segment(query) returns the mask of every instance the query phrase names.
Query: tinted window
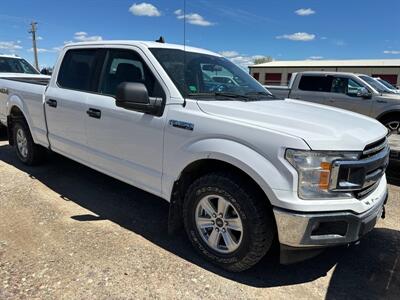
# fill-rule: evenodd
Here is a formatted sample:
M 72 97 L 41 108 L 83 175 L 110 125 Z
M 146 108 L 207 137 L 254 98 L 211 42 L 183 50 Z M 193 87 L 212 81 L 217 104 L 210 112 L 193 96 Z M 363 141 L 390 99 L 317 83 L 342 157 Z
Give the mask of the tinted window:
M 191 52 L 187 52 L 177 49 L 150 48 L 150 50 L 169 76 L 184 97 L 194 97 L 199 100 L 214 100 L 217 93 L 227 93 L 244 96 L 249 95 L 259 95 L 259 99 L 262 100 L 273 98 L 265 88 L 264 88 L 245 71 L 227 59 L 222 57 L 200 53 Z M 198 98 L 202 96 L 206 98 Z
M 61 87 L 69 89 L 94 92 L 96 89 L 94 82 L 94 72 L 96 60 L 96 56 L 99 50 L 93 49 L 80 49 L 78 50 L 69 50 L 65 55 L 59 72 L 58 79 L 58 83 Z
M 38 70 L 37 72 L 28 62 L 23 59 L 18 58 L 6 57 L 0 57 L 0 73 L 17 73 L 34 74 L 38 74 Z
M 303 75 L 300 80 L 299 89 L 305 91 L 327 92 L 330 92 L 332 84 L 333 77 L 329 76 L 317 76 Z
M 334 93 L 346 94 L 347 95 L 357 97 L 358 93 L 363 87 L 362 85 L 352 79 L 344 77 L 335 77 L 332 82 L 332 87 L 331 92 Z
M 124 82 L 134 82 L 143 83 L 147 88 L 150 97 L 162 97 L 162 91 L 161 87 L 152 73 L 138 54 L 130 50 L 109 50 L 109 52 L 104 71 L 100 85 L 100 93 L 115 96 L 118 85 Z

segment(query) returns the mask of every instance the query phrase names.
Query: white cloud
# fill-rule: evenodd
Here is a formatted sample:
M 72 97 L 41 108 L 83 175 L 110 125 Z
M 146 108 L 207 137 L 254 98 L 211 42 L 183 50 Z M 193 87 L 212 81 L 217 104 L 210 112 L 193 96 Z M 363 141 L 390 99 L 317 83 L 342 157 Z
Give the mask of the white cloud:
M 387 50 L 383 51 L 383 53 L 385 54 L 400 55 L 400 50 Z
M 309 8 L 302 8 L 297 10 L 296 9 L 295 13 L 300 16 L 307 16 L 312 15 L 316 13 L 313 9 Z
M 211 26 L 215 24 L 205 19 L 204 18 L 204 17 L 197 13 L 191 13 L 184 15 L 182 10 L 180 9 L 179 9 L 174 12 L 176 16 L 177 14 L 177 19 L 185 19 L 187 23 L 194 25 L 201 26 Z
M 158 17 L 161 16 L 161 12 L 153 5 L 152 4 L 143 2 L 143 3 L 138 4 L 134 3 L 129 9 L 129 10 L 133 15 L 138 16 Z
M 11 41 L 0 41 L 0 49 L 12 51 L 18 50 L 24 48 L 18 44 L 22 43 L 19 41 L 16 41 L 18 42 Z
M 104 39 L 100 36 L 90 36 L 85 32 L 76 32 L 74 35 L 74 39 L 77 41 L 81 42 L 96 41 L 100 41 Z
M 225 57 L 230 58 L 235 57 L 239 55 L 239 53 L 235 51 L 221 51 L 220 54 Z
M 324 58 L 323 56 L 311 56 L 307 59 L 312 60 L 320 60 Z
M 236 51 L 233 51 L 229 50 L 227 51 L 223 51 L 219 52 L 221 55 L 227 58 L 237 65 L 245 69 L 247 69 L 249 65 L 253 65 L 255 59 L 262 58 L 266 56 L 260 55 L 249 55 L 241 54 Z
M 41 36 L 36 36 L 36 40 L 43 40 L 43 37 Z M 28 38 L 32 40 L 32 36 L 28 36 L 30 37 Z
M 37 52 L 40 53 L 52 52 L 55 50 L 51 49 L 41 48 L 37 48 Z M 33 52 L 33 48 L 31 48 L 27 50 L 30 52 Z
M 315 34 L 311 34 L 303 32 L 297 32 L 297 33 L 281 35 L 276 37 L 278 39 L 286 39 L 294 41 L 303 41 L 305 42 L 314 40 L 316 36 Z

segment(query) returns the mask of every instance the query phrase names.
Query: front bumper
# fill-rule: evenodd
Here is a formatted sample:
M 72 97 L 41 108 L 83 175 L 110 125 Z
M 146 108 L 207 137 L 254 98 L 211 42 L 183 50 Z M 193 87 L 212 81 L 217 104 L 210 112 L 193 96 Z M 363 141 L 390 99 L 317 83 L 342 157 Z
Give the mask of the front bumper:
M 273 208 L 278 230 L 279 241 L 281 245 L 292 248 L 302 248 L 306 249 L 319 248 L 347 244 L 358 241 L 364 235 L 373 229 L 378 219 L 384 215 L 384 207 L 388 197 L 387 188 L 372 208 L 361 214 L 356 214 L 348 211 L 340 212 L 307 213 L 299 212 L 295 212 L 278 208 Z

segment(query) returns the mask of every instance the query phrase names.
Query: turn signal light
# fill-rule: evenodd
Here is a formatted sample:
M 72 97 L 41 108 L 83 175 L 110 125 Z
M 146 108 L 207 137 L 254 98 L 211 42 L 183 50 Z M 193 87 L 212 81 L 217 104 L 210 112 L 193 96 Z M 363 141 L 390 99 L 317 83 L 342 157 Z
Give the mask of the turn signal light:
M 321 162 L 320 166 L 321 168 L 320 174 L 320 178 L 319 185 L 320 189 L 324 190 L 328 190 L 329 186 L 330 173 L 331 169 L 331 164 L 327 162 Z

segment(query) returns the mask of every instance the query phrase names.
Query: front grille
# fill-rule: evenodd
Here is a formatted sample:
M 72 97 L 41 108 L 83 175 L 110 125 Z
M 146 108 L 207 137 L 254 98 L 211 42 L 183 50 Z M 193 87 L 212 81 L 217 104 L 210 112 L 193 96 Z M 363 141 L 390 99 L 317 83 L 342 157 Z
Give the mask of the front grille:
M 332 180 L 331 191 L 340 192 L 351 191 L 356 198 L 361 199 L 366 197 L 376 189 L 387 167 L 389 160 L 389 149 L 386 138 L 384 138 L 366 146 L 359 160 L 353 161 L 337 161 L 333 164 L 332 171 L 333 176 Z
M 382 151 L 387 147 L 388 143 L 388 142 L 386 137 L 377 141 L 366 146 L 362 154 L 361 159 L 364 159 L 375 155 Z

